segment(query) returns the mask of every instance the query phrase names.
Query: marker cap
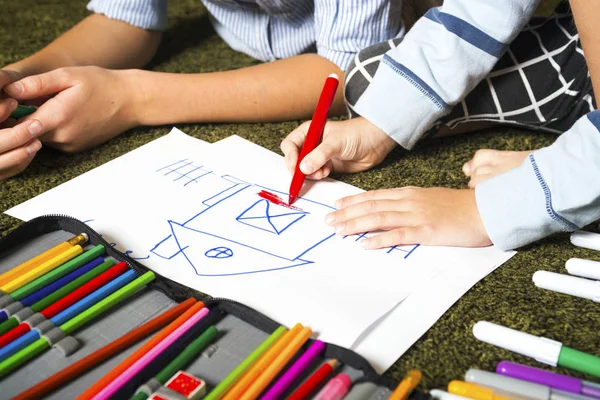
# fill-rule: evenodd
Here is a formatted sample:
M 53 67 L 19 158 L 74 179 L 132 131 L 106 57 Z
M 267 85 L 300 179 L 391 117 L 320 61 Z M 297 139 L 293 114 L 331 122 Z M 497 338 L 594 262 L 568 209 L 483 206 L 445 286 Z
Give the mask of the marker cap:
M 600 280 L 600 262 L 595 261 L 576 258 L 571 258 L 566 262 L 565 266 L 569 274 L 583 277 L 598 280 Z
M 473 328 L 473 334 L 478 340 L 533 358 L 540 362 L 556 366 L 562 346 L 562 343 L 543 337 L 539 337 L 495 324 L 485 321 L 480 321 L 475 324 Z
M 571 234 L 570 239 L 573 245 L 580 247 L 596 250 L 600 251 L 600 234 L 584 231 L 576 231 Z
M 536 286 L 545 289 L 592 300 L 595 302 L 600 302 L 600 282 L 592 280 L 570 276 L 570 275 L 561 274 L 545 271 L 537 271 L 534 274 L 532 279 Z
M 552 391 L 549 387 L 535 383 L 528 382 L 506 376 L 496 374 L 491 372 L 474 369 L 469 369 L 465 375 L 465 381 L 474 383 L 478 385 L 494 389 L 495 394 L 503 395 L 509 397 L 514 397 L 525 398 L 533 400 L 549 400 Z

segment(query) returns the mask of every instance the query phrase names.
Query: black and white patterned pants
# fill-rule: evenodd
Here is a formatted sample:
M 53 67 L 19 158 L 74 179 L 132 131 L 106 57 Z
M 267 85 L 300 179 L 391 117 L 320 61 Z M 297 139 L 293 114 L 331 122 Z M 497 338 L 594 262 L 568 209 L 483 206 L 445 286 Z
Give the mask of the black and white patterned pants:
M 568 4 L 562 2 L 551 17 L 535 17 L 514 40 L 505 54 L 498 62 L 491 73 L 467 95 L 465 99 L 454 107 L 450 114 L 438 121 L 429 134 L 434 134 L 442 125 L 453 128 L 461 124 L 484 121 L 515 125 L 555 133 L 561 133 L 567 130 L 582 116 L 596 109 L 591 81 L 575 25 Z M 357 54 L 346 73 L 345 94 L 351 118 L 358 116 L 353 107 L 369 85 L 384 54 L 403 40 L 397 39 L 380 43 L 367 48 Z

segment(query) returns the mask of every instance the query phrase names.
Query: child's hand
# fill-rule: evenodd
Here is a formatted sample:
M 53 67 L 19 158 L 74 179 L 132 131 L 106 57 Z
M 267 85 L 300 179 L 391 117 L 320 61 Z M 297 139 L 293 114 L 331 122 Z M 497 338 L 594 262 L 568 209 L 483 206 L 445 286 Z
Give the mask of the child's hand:
M 311 179 L 321 179 L 327 177 L 332 171 L 343 172 L 357 172 L 366 170 L 380 163 L 396 145 L 395 141 L 384 132 L 363 118 L 357 118 L 346 121 L 340 122 L 328 122 L 325 127 L 321 144 L 304 158 L 300 166 L 301 171 Z M 288 136 L 281 144 L 281 149 L 284 153 L 287 167 L 293 173 L 311 121 L 303 124 L 292 132 Z
M 42 146 L 37 136 L 42 133 L 42 127 L 39 121 L 35 120 L 29 120 L 21 123 L 13 127 L 4 129 L 0 129 L 0 182 L 21 172 L 30 164 L 35 155 Z
M 335 205 L 339 210 L 326 215 L 326 223 L 335 227 L 337 235 L 359 234 L 365 232 L 385 231 L 360 242 L 363 247 L 369 249 L 412 244 L 458 246 L 463 247 L 480 247 L 492 244 L 487 234 L 477 208 L 474 191 L 443 188 L 428 188 L 407 187 L 402 188 L 371 191 L 340 199 Z
M 102 143 L 136 125 L 133 109 L 135 91 L 131 87 L 129 71 L 113 71 L 95 67 L 75 67 L 58 69 L 47 73 L 27 77 L 4 87 L 4 91 L 10 96 L 20 101 L 39 98 L 49 95 L 57 94 L 48 100 L 33 114 L 23 119 L 38 119 L 44 128 L 44 134 L 41 138 L 42 142 L 63 151 L 70 152 L 80 151 Z
M 20 78 L 20 75 L 15 72 L 15 71 L 0 69 L 0 128 L 5 128 L 13 126 L 15 123 L 14 119 L 9 118 L 10 114 L 15 110 L 18 104 L 16 100 L 9 98 L 2 91 L 3 88 L 13 82 Z

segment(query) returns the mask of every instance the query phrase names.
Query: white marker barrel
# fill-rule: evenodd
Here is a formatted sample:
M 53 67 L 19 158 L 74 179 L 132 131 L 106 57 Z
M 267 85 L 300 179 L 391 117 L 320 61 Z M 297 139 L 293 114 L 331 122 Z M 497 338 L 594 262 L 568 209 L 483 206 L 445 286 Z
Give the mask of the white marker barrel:
M 576 258 L 572 258 L 566 262 L 565 266 L 569 274 L 592 279 L 600 280 L 600 262 L 596 261 L 582 259 Z
M 596 302 L 600 302 L 600 282 L 593 280 L 585 279 L 563 274 L 559 274 L 546 271 L 536 271 L 533 276 L 533 280 L 536 286 L 545 289 L 570 295 L 585 298 Z
M 556 366 L 562 346 L 562 343 L 547 338 L 534 336 L 530 334 L 515 330 L 485 321 L 480 321 L 475 324 L 473 328 L 473 334 L 478 340 L 512 351 L 535 359 L 540 362 Z

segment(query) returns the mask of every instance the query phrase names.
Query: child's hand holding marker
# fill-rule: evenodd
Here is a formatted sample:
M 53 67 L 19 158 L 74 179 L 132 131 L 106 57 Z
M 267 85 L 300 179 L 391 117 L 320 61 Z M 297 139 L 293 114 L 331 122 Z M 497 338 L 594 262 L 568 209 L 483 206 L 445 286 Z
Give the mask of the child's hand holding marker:
M 427 188 L 406 187 L 400 188 L 371 191 L 341 199 L 334 205 L 340 210 L 327 214 L 325 222 L 333 227 L 338 235 L 350 235 L 368 232 L 384 231 L 360 242 L 363 247 L 370 249 L 413 244 L 479 247 L 491 245 L 490 239 L 485 229 L 476 204 L 474 191 L 443 188 Z M 357 118 L 346 121 L 326 123 L 322 143 L 304 157 L 300 165 L 300 170 L 313 180 L 327 177 L 332 171 L 349 173 L 363 171 L 378 165 L 397 144 L 392 138 L 364 118 Z M 293 173 L 310 123 L 305 123 L 288 135 L 281 145 L 288 168 Z
M 356 118 L 351 120 L 340 122 L 329 122 L 325 125 L 322 142 L 311 152 L 307 155 L 300 165 L 300 170 L 311 179 L 322 179 L 328 176 L 332 171 L 350 173 L 363 171 L 381 163 L 388 154 L 397 144 L 384 132 L 363 118 Z M 307 133 L 310 125 L 310 121 L 301 125 L 287 136 L 281 144 L 281 149 L 285 156 L 286 164 L 291 173 L 294 173 L 295 167 Z

